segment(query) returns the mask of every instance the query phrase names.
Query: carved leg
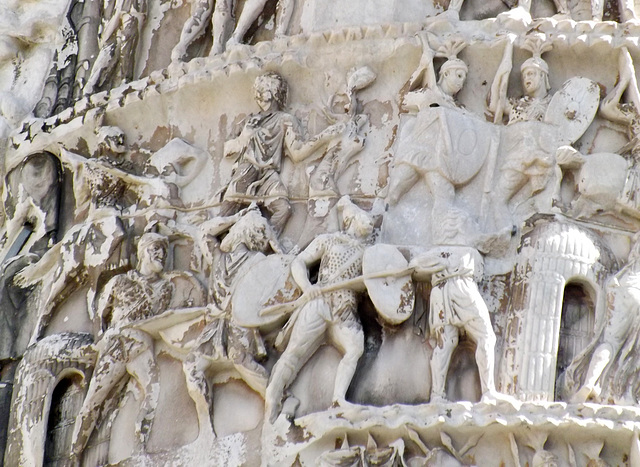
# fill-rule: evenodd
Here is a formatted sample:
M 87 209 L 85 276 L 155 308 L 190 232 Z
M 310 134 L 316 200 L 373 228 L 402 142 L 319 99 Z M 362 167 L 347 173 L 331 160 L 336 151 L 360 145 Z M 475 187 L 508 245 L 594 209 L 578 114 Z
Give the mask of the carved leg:
M 330 329 L 329 334 L 335 345 L 343 352 L 343 356 L 337 368 L 332 401 L 335 403 L 343 403 L 346 399 L 346 394 L 355 373 L 358 362 L 364 351 L 364 336 L 361 324 L 355 320 L 350 322 L 334 324 Z
M 39 340 L 47 326 L 50 320 L 53 309 L 54 308 L 50 302 L 51 299 L 47 297 L 41 304 L 42 310 L 38 316 L 34 329 L 29 342 L 29 346 L 33 345 Z
M 570 15 L 570 11 L 567 4 L 567 0 L 554 0 L 554 3 L 556 7 L 557 13 L 560 15 L 565 15 L 569 16 Z
M 525 186 L 528 180 L 527 176 L 520 172 L 512 169 L 506 169 L 502 171 L 495 191 L 494 200 L 494 216 L 495 224 L 498 229 L 505 226 L 506 223 L 511 224 L 513 223 L 511 212 L 509 208 L 509 203 L 513 196 Z
M 239 19 L 235 30 L 231 38 L 227 43 L 227 48 L 231 45 L 238 44 L 242 42 L 246 33 L 260 14 L 261 14 L 266 3 L 266 0 L 248 0 L 245 4 Z
M 634 318 L 637 313 L 637 306 L 632 303 L 633 294 L 629 294 L 629 289 L 623 288 L 615 288 L 613 292 L 609 292 L 607 297 L 608 307 L 607 312 L 609 318 L 604 331 L 602 342 L 594 351 L 585 375 L 585 379 L 581 387 L 571 399 L 572 403 L 583 403 L 593 395 L 599 396 L 598 386 L 602 376 L 618 353 L 627 336 L 627 334 L 632 327 Z
M 225 44 L 228 39 L 233 28 L 233 24 L 234 16 L 233 17 L 234 0 L 216 0 L 213 15 L 213 44 L 210 52 L 210 56 L 216 55 L 224 52 Z
M 439 173 L 435 171 L 425 173 L 425 177 L 433 198 L 433 213 L 444 213 L 452 207 L 455 199 L 455 188 L 453 184 Z
M 295 4 L 294 0 L 279 0 L 279 9 L 280 9 L 278 17 L 276 21 L 276 27 L 275 36 L 279 37 L 283 36 L 287 34 L 290 22 L 294 9 Z
M 323 342 L 328 325 L 322 316 L 330 316 L 330 311 L 328 306 L 321 298 L 305 304 L 295 324 L 287 347 L 273 368 L 265 396 L 265 413 L 271 423 L 275 422 L 279 412 L 281 400 L 286 389 L 293 381 L 299 371 L 320 346 Z
M 584 383 L 576 393 L 570 400 L 573 403 L 584 403 L 593 395 L 598 395 L 596 389 L 598 382 L 604 371 L 611 362 L 614 352 L 613 345 L 604 342 L 597 347 L 592 356 L 586 374 Z
M 135 57 L 139 40 L 141 19 L 135 14 L 123 14 L 122 19 L 122 31 L 118 43 L 118 72 L 116 78 L 117 82 L 131 82 L 134 78 Z
M 205 372 L 209 366 L 209 362 L 207 358 L 199 354 L 190 354 L 183 364 L 183 369 L 185 376 L 188 393 L 195 404 L 199 423 L 199 437 L 203 437 L 204 432 L 209 434 L 211 438 L 215 437 L 215 433 L 212 421 L 212 415 L 213 403 L 211 389 L 206 379 Z
M 259 394 L 260 394 L 264 399 L 269 376 L 264 367 L 255 361 L 249 353 L 245 353 L 242 355 L 237 354 L 232 356 L 234 366 L 248 386 Z
M 448 8 L 448 11 L 454 11 L 459 13 L 464 2 L 464 0 L 451 0 L 450 4 Z
M 391 174 L 387 199 L 387 203 L 391 206 L 395 206 L 404 195 L 417 183 L 420 178 L 419 174 L 412 166 L 405 164 L 397 164 L 394 168 Z
M 449 325 L 443 325 L 440 329 L 436 330 L 437 342 L 433 352 L 430 364 L 431 372 L 432 384 L 430 402 L 438 402 L 446 399 L 445 388 L 447 374 L 453 352 L 458 345 L 459 335 L 459 331 L 455 326 Z
M 121 356 L 122 347 L 113 342 L 107 349 L 105 353 L 99 356 L 88 390 L 86 397 L 76 420 L 72 437 L 72 443 L 71 448 L 72 452 L 75 456 L 79 456 L 84 449 L 97 421 L 97 417 L 100 407 L 109 395 L 112 389 L 127 373 L 126 364 L 121 360 Z
M 191 15 L 184 25 L 181 32 L 179 43 L 173 49 L 171 53 L 171 58 L 172 62 L 183 60 L 190 44 L 204 33 L 207 24 L 211 17 L 213 9 L 213 0 L 199 0 L 192 3 L 191 11 Z M 215 35 L 215 26 L 214 33 Z
M 470 338 L 476 343 L 476 361 L 480 375 L 481 389 L 483 396 L 492 397 L 496 394 L 494 377 L 495 365 L 495 353 L 496 337 L 489 316 L 488 311 L 485 306 L 478 314 L 482 318 L 473 319 L 465 324 L 465 329 Z
M 116 45 L 115 40 L 101 49 L 94 63 L 89 77 L 83 91 L 85 95 L 94 93 L 107 79 L 113 70 L 117 62 Z
M 136 432 L 139 438 L 139 444 L 138 448 L 142 453 L 146 447 L 154 417 L 159 395 L 158 371 L 152 348 L 148 347 L 127 365 L 127 371 L 136 381 L 140 387 L 144 395 L 140 410 L 136 420 Z

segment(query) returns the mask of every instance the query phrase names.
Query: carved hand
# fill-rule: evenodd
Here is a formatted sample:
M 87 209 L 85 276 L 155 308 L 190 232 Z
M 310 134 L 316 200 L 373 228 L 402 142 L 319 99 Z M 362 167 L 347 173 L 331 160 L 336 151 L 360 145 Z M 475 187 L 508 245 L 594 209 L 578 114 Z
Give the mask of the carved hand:
M 305 290 L 303 294 L 303 297 L 306 303 L 313 300 L 321 296 L 322 294 L 322 288 L 316 285 L 312 285 Z

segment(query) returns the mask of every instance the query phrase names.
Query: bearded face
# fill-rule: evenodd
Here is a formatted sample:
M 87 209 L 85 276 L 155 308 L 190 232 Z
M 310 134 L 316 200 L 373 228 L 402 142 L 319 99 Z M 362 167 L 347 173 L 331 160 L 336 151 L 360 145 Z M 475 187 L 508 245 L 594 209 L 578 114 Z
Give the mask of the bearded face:
M 141 262 L 146 270 L 153 273 L 159 273 L 163 271 L 166 260 L 167 254 L 165 246 L 162 242 L 153 242 L 146 247 L 143 251 Z

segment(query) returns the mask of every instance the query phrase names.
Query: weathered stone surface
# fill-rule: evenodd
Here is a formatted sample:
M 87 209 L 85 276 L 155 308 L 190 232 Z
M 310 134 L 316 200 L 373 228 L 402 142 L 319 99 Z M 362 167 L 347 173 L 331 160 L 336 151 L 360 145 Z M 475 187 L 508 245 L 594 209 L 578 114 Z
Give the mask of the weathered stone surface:
M 0 432 L 5 465 L 380 465 L 389 466 L 534 465 L 640 465 L 640 370 L 639 171 L 640 93 L 635 65 L 640 59 L 640 25 L 633 0 L 427 0 L 280 1 L 250 0 L 88 0 L 11 2 L 0 4 L 0 143 L 3 209 L 0 224 Z

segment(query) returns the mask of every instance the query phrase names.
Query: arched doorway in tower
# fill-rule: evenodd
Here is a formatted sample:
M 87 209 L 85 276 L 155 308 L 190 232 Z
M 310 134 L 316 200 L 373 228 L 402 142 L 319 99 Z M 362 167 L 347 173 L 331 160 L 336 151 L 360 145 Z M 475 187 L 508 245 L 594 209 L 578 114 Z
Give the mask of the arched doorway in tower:
M 59 467 L 72 465 L 71 452 L 71 441 L 74 424 L 84 399 L 83 378 L 80 374 L 71 374 L 60 381 L 53 390 L 47 425 L 43 466 L 48 467 Z
M 564 372 L 574 358 L 587 346 L 594 336 L 595 318 L 595 291 L 587 282 L 569 281 L 564 289 L 559 337 L 556 370 L 556 381 Z M 561 399 L 557 389 L 560 387 L 556 383 L 556 400 Z

